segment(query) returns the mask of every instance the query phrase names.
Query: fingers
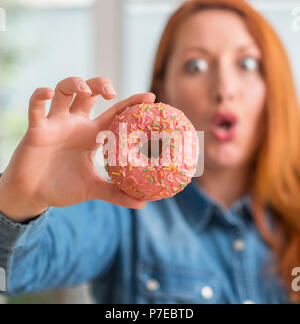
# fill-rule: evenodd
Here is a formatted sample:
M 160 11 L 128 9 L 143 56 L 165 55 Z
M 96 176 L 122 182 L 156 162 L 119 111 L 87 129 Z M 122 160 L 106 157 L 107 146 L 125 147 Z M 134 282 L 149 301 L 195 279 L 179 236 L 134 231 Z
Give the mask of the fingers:
M 28 115 L 29 119 L 29 127 L 35 127 L 40 125 L 46 118 L 46 102 L 52 98 L 54 94 L 53 90 L 49 88 L 40 88 L 35 91 L 30 100 L 29 107 L 29 111 Z
M 53 99 L 48 117 L 49 118 L 55 115 L 60 115 L 65 116 L 69 113 L 71 105 L 73 101 L 74 95 L 76 94 L 81 97 L 92 97 L 92 91 L 84 80 L 80 78 L 76 77 L 71 77 L 62 81 L 57 85 Z
M 117 114 L 119 114 L 128 107 L 143 103 L 154 103 L 156 96 L 152 93 L 143 93 L 145 94 L 140 94 L 134 95 L 116 104 L 111 108 L 95 119 L 94 121 L 97 125 L 98 129 L 107 129 L 110 125 Z
M 146 206 L 146 202 L 142 200 L 136 199 L 128 195 L 117 188 L 114 184 L 99 178 L 95 182 L 93 188 L 91 192 L 92 197 L 89 198 L 92 200 L 103 200 L 116 205 L 123 207 L 134 209 L 141 209 Z
M 71 113 L 80 113 L 89 116 L 90 113 L 98 98 L 98 95 L 101 95 L 104 99 L 109 100 L 113 99 L 116 95 L 113 84 L 109 79 L 101 78 L 94 78 L 87 81 L 86 82 L 92 92 L 92 96 L 88 97 L 77 96 L 74 100 L 70 110 Z

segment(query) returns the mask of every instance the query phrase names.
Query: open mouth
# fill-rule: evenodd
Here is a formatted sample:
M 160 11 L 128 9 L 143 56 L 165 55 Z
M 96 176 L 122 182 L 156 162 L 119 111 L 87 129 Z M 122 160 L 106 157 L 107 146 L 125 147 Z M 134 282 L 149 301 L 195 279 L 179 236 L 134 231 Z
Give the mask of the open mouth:
M 212 132 L 215 137 L 220 141 L 227 141 L 231 140 L 235 137 L 236 133 L 236 131 L 237 117 L 234 115 L 230 113 L 218 113 L 213 117 L 212 122 Z
M 230 129 L 233 125 L 233 123 L 231 121 L 225 120 L 221 122 L 220 123 L 218 126 L 220 128 L 226 130 L 230 130 Z

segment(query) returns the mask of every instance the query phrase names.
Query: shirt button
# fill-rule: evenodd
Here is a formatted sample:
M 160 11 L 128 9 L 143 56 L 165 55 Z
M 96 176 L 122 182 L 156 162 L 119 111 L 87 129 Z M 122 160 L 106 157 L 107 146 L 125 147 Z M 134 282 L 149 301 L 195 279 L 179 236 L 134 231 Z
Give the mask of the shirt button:
M 241 240 L 236 240 L 233 245 L 234 249 L 239 252 L 244 250 L 245 248 L 245 242 Z
M 246 300 L 243 304 L 248 305 L 246 304 L 250 305 L 254 305 L 256 303 L 250 300 Z
M 154 279 L 151 279 L 147 281 L 146 286 L 147 290 L 151 291 L 155 291 L 159 289 L 160 285 L 158 281 Z
M 201 294 L 203 298 L 208 300 L 213 298 L 214 293 L 212 288 L 208 286 L 206 286 L 201 289 Z

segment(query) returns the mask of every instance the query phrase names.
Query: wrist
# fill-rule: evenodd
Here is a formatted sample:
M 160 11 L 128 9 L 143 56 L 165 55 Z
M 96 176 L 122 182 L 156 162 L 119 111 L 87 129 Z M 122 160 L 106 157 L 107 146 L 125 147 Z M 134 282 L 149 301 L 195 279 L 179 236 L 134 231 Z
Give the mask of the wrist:
M 0 176 L 0 211 L 8 218 L 13 221 L 21 223 L 23 222 L 27 222 L 37 217 L 47 210 L 48 206 L 43 206 L 37 202 L 27 197 L 23 194 L 17 191 L 10 189 L 3 185 Z

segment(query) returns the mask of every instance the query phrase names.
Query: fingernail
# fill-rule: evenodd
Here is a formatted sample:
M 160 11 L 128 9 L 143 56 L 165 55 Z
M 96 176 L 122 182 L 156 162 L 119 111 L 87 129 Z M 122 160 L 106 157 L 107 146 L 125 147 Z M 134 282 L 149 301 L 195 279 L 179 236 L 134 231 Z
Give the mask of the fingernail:
M 84 92 L 87 93 L 92 94 L 91 90 L 87 85 L 86 83 L 82 82 L 78 84 L 79 89 Z
M 54 93 L 54 90 L 50 88 L 46 88 L 45 91 L 46 95 L 49 95 Z
M 116 95 L 116 92 L 112 84 L 110 83 L 106 83 L 105 85 L 104 83 L 103 89 L 106 94 L 112 95 Z

